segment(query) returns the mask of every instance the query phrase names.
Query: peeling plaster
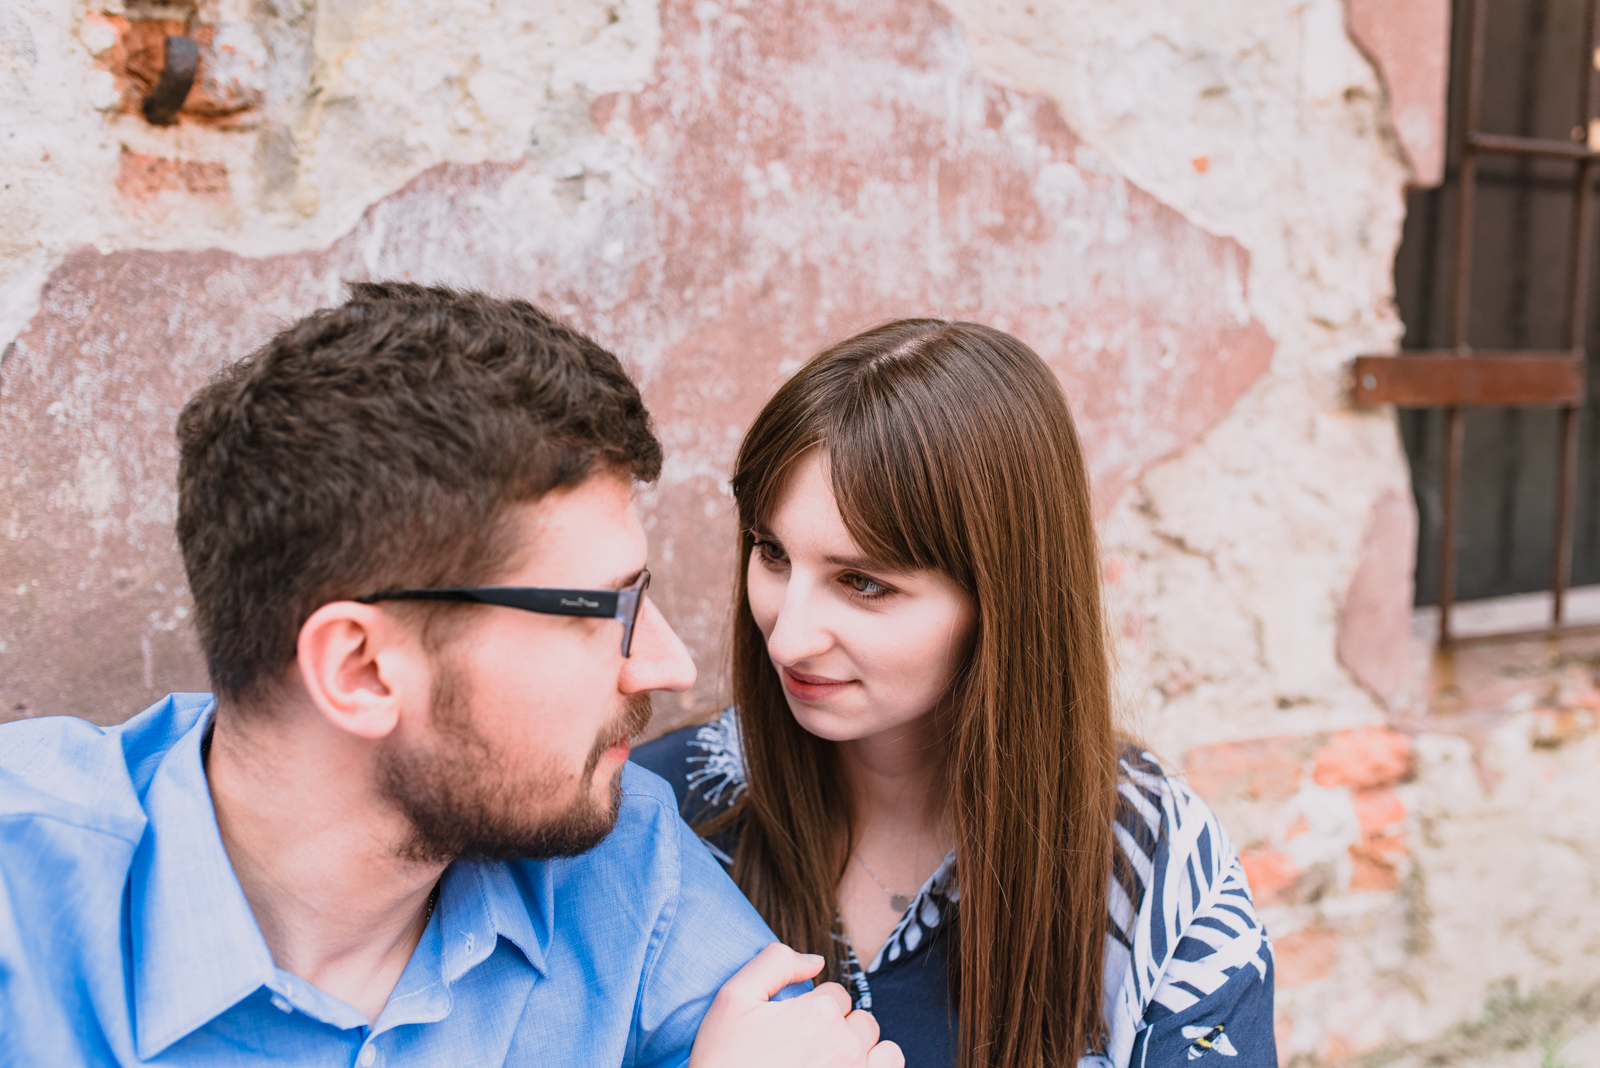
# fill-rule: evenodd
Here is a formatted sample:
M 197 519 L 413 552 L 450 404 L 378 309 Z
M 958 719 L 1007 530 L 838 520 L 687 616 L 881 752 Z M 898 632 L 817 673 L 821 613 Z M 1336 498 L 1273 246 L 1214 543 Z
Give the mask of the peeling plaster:
M 670 456 L 661 481 L 647 496 L 662 573 L 660 599 L 703 662 L 718 663 L 733 539 L 725 480 L 741 430 L 765 396 L 799 360 L 846 333 L 891 316 L 937 314 L 1003 323 L 1029 340 L 1061 375 L 1076 406 L 1102 511 L 1145 464 L 1179 449 L 1217 419 L 1267 367 L 1272 345 L 1245 313 L 1247 264 L 1235 245 L 1200 231 L 1104 166 L 1037 96 L 992 87 L 976 69 L 959 28 L 929 3 L 890 5 L 874 17 L 817 2 L 794 10 L 799 27 L 668 6 L 656 79 L 637 93 L 598 96 L 542 159 L 437 166 L 371 207 L 356 228 L 325 251 L 256 258 L 218 252 L 75 252 L 53 276 L 42 311 L 19 340 L 0 393 L 0 429 L 20 445 L 0 457 L 0 474 L 20 487 L 41 470 L 71 470 L 90 442 L 118 463 L 119 501 L 164 500 L 166 507 L 100 516 L 84 493 L 57 495 L 43 513 L 25 488 L 15 499 L 29 537 L 0 544 L 18 568 L 64 576 L 78 556 L 106 551 L 111 535 L 160 553 L 164 607 L 182 603 L 181 578 L 170 548 L 171 425 L 183 397 L 224 360 L 243 353 L 287 319 L 338 298 L 341 278 L 404 276 L 531 296 L 616 346 L 638 372 Z M 92 624 L 113 648 L 120 624 L 88 598 L 20 613 L 11 626 L 35 634 L 42 663 L 62 629 Z M 63 672 L 79 690 L 63 707 L 92 713 L 116 691 L 61 666 L 27 670 L 21 703 L 42 709 Z M 710 672 L 675 714 L 711 708 L 719 684 Z M 9 638 L 11 662 L 27 664 L 33 643 Z M 727 533 L 721 540 L 703 536 L 709 518 Z M 808 42 L 849 40 L 823 51 Z
M 71 250 L 87 244 L 103 250 L 221 248 L 250 256 L 321 248 L 352 228 L 370 205 L 441 161 L 518 160 L 544 143 L 570 139 L 571 114 L 585 115 L 592 94 L 638 89 L 652 76 L 660 40 L 657 6 L 647 0 L 533 6 L 466 0 L 442 6 L 423 0 L 294 0 L 267 6 L 236 0 L 201 4 L 201 18 L 224 32 L 250 31 L 269 60 L 263 103 L 242 127 L 218 128 L 187 121 L 170 128 L 150 127 L 139 116 L 108 111 L 106 72 L 96 60 L 111 44 L 102 11 L 119 14 L 122 4 L 18 0 L 0 16 L 0 113 L 6 118 L 0 144 L 0 333 L 2 351 L 37 310 L 40 285 Z M 123 201 L 115 189 L 123 149 L 158 159 L 212 161 L 226 168 L 234 184 L 229 202 L 206 205 L 176 193 L 136 207 Z

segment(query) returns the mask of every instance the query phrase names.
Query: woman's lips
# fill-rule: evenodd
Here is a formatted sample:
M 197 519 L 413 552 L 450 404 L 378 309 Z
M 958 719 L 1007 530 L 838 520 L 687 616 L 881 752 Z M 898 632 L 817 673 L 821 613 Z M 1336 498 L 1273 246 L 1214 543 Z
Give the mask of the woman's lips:
M 807 675 L 785 667 L 780 670 L 786 692 L 798 700 L 809 702 L 820 701 L 841 691 L 850 685 L 850 681 L 841 681 L 818 676 Z

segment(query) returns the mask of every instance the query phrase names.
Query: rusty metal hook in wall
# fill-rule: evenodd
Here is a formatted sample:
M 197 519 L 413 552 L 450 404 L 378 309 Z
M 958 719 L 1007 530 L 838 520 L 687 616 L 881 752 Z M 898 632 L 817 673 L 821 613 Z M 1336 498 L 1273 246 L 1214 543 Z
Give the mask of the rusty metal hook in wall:
M 197 72 L 199 54 L 197 41 L 190 36 L 170 35 L 165 38 L 163 48 L 164 58 L 163 67 L 157 86 L 143 99 L 143 114 L 150 124 L 165 126 L 174 124 L 191 88 Z

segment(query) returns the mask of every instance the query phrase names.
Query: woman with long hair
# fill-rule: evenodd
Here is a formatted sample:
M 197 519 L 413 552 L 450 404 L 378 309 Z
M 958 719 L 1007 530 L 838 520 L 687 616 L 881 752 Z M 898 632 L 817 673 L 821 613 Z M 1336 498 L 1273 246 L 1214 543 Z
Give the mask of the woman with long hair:
M 827 959 L 826 977 L 840 981 L 916 1068 L 1054 1068 L 1076 1064 L 1277 1066 L 1272 1029 L 1272 955 L 1233 847 L 1205 804 L 1116 731 L 1088 482 L 1075 428 L 1058 381 L 1032 349 L 1002 331 L 970 323 L 906 319 L 872 329 L 821 352 L 775 393 L 745 435 L 732 481 L 741 533 L 730 708 L 709 725 L 681 730 L 641 747 L 634 759 L 672 782 L 687 816 L 782 940 Z

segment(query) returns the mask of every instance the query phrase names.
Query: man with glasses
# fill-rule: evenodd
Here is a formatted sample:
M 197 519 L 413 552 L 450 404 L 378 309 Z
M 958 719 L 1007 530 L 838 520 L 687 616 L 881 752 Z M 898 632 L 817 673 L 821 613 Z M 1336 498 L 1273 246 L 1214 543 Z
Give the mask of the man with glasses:
M 199 392 L 180 415 L 178 535 L 215 694 L 173 695 L 115 729 L 61 716 L 0 726 L 0 1065 L 678 1065 L 903 1065 L 899 1053 L 834 984 L 803 990 L 822 962 L 782 948 L 681 819 L 666 784 L 628 763 L 629 741 L 647 725 L 651 690 L 686 690 L 696 674 L 683 646 L 647 597 L 646 537 L 633 502 L 633 485 L 658 475 L 662 454 L 637 391 L 611 354 L 527 304 L 405 284 L 355 285 L 351 301 L 298 322 Z

